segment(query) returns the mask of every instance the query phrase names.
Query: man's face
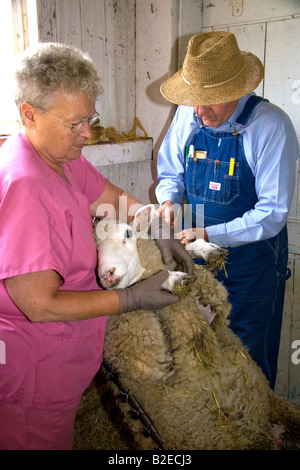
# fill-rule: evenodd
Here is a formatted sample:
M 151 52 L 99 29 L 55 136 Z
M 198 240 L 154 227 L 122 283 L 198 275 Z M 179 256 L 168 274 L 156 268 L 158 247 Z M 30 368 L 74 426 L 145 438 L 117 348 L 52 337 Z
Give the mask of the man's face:
M 226 122 L 228 118 L 232 115 L 239 101 L 237 100 L 231 102 L 220 104 L 208 106 L 193 106 L 194 111 L 204 124 L 204 125 L 215 128 L 220 126 L 222 123 Z

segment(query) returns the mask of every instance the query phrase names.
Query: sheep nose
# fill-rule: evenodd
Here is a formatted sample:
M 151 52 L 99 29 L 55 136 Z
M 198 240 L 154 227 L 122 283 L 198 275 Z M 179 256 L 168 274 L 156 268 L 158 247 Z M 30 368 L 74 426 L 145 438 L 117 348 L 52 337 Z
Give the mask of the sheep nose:
M 114 276 L 115 268 L 113 268 L 100 272 L 100 277 L 101 281 L 104 281 L 106 285 L 110 285 L 110 284 L 112 281 Z
M 105 288 L 109 288 L 113 286 L 116 286 L 120 281 L 122 279 L 115 274 L 116 268 L 114 267 L 107 270 L 102 273 L 99 273 L 101 283 Z

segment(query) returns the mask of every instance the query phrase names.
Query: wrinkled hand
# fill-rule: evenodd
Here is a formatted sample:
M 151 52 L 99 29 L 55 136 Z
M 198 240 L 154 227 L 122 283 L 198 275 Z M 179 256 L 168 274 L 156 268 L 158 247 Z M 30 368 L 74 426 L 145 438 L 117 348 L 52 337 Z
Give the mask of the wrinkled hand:
M 179 300 L 178 297 L 171 294 L 165 291 L 161 290 L 161 286 L 168 276 L 168 271 L 162 271 L 154 276 L 131 287 L 124 289 L 115 289 L 119 297 L 120 305 L 119 315 L 120 314 L 136 310 L 158 310 L 175 303 Z
M 170 226 L 170 227 L 174 229 L 176 217 L 176 211 L 174 205 L 172 201 L 168 200 L 157 209 L 156 208 L 155 214 L 159 217 L 163 217 L 165 220 Z
M 203 239 L 208 242 L 208 238 L 207 233 L 205 228 L 192 228 L 188 229 L 184 229 L 183 231 L 176 233 L 176 237 L 180 240 L 183 245 L 185 245 L 197 239 Z
M 149 232 L 151 236 L 155 241 L 157 245 L 161 252 L 164 261 L 167 265 L 172 263 L 174 259 L 178 265 L 177 269 L 192 275 L 194 271 L 194 263 L 192 258 L 178 239 L 176 238 L 173 230 L 165 220 L 163 217 L 154 216 L 153 220 L 150 227 Z

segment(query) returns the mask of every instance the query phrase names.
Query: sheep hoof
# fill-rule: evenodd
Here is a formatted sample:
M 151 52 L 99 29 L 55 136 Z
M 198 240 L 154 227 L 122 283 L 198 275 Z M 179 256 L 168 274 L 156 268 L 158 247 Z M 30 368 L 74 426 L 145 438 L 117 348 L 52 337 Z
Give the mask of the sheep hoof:
M 207 268 L 215 274 L 220 270 L 224 270 L 226 271 L 225 267 L 227 255 L 228 255 L 228 250 L 222 248 L 218 248 L 214 250 L 210 253 L 206 262 L 206 264 Z
M 169 272 L 169 276 L 165 282 L 163 283 L 162 288 L 170 292 L 174 295 L 181 297 L 187 295 L 190 291 L 192 285 L 196 279 L 196 275 L 190 275 L 186 273 L 178 271 Z

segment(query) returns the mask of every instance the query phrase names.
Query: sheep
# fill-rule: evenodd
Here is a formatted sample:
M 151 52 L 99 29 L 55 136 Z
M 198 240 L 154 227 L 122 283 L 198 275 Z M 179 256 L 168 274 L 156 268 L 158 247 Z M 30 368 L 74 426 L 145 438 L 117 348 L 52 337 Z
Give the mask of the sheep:
M 158 311 L 136 311 L 121 315 L 110 316 L 108 320 L 104 348 L 104 362 L 109 365 L 123 388 L 127 389 L 138 405 L 138 411 L 147 415 L 152 439 L 145 437 L 143 423 L 132 418 L 130 405 L 119 398 L 120 391 L 111 379 L 107 382 L 125 422 L 132 432 L 138 449 L 153 450 L 158 447 L 170 450 L 230 450 L 291 448 L 300 446 L 300 409 L 275 394 L 261 370 L 251 358 L 247 350 L 229 327 L 230 306 L 226 289 L 215 277 L 207 265 L 195 266 L 196 275 L 192 279 L 184 273 L 171 274 L 173 267 L 164 265 L 155 242 L 148 237 L 138 236 L 139 221 L 135 220 L 132 226 L 107 221 L 99 222 L 97 227 L 99 259 L 98 271 L 100 280 L 106 288 L 126 287 L 163 269 L 169 269 L 170 275 L 164 287 L 180 296 L 178 303 Z M 209 264 L 209 256 L 222 257 L 223 251 L 219 247 L 197 240 L 186 247 L 193 250 L 194 255 L 203 257 Z

